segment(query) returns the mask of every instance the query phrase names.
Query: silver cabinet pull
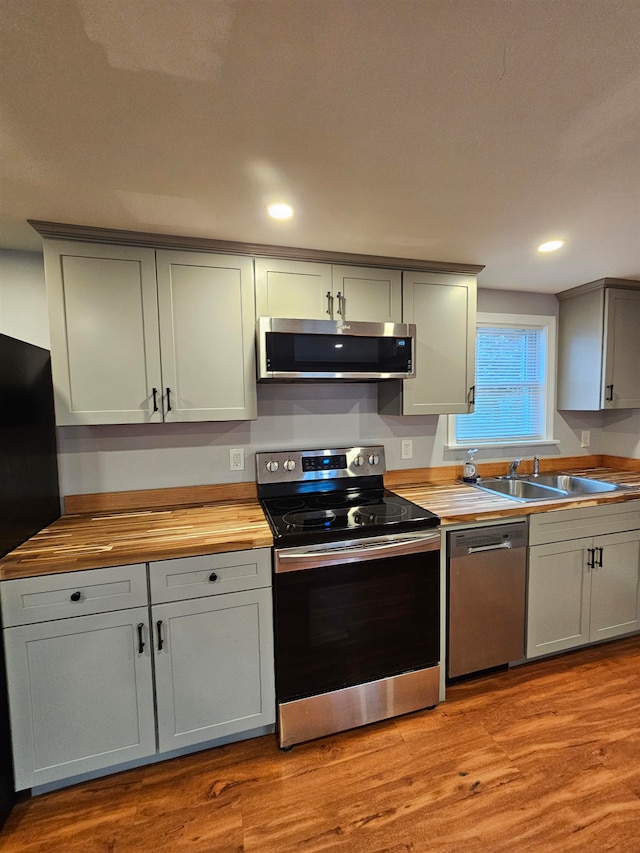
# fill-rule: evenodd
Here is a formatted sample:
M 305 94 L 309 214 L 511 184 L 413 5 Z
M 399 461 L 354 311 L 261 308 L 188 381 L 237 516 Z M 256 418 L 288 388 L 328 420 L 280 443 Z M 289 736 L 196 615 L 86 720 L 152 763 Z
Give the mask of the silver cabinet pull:
M 326 295 L 327 301 L 327 309 L 326 313 L 331 317 L 333 316 L 333 302 L 334 298 L 329 290 Z

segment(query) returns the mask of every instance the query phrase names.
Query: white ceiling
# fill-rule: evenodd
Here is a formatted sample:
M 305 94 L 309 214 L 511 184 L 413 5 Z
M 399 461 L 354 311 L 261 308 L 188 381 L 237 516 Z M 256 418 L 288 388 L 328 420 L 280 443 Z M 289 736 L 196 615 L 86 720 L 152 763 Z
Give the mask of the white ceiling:
M 482 287 L 552 292 L 606 276 L 640 279 L 640 0 L 0 0 L 1 110 L 0 247 L 36 250 L 42 245 L 26 218 L 193 236 L 486 265 L 479 280 Z M 264 205 L 273 199 L 289 199 L 298 211 L 292 223 L 267 221 Z M 538 256 L 535 245 L 556 235 L 568 241 L 556 255 Z

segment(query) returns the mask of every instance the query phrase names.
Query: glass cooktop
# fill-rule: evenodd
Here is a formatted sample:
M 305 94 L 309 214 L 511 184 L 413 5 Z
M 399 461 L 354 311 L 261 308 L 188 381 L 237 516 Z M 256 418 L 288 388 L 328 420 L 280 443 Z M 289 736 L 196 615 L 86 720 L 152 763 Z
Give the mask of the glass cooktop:
M 308 544 L 331 540 L 357 538 L 438 527 L 440 520 L 436 515 L 384 488 L 376 489 L 350 489 L 342 491 L 315 492 L 263 499 L 261 503 L 273 533 L 277 545 Z

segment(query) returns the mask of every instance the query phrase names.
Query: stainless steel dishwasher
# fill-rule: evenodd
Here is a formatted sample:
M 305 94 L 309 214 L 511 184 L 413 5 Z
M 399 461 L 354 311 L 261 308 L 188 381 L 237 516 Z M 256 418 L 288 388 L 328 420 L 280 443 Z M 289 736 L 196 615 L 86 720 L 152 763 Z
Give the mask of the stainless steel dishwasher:
M 448 635 L 447 676 L 453 678 L 495 667 L 522 659 L 524 654 L 526 577 L 528 530 L 528 521 L 502 524 L 449 532 L 447 536 L 448 571 Z

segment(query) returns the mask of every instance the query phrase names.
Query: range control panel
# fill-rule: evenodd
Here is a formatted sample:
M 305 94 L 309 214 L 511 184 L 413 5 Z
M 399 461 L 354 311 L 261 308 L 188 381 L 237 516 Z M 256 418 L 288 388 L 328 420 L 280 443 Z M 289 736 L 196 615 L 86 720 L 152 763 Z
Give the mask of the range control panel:
M 365 447 L 287 451 L 260 452 L 256 454 L 257 480 L 259 484 L 290 482 L 382 475 L 386 472 L 384 447 L 379 445 Z

